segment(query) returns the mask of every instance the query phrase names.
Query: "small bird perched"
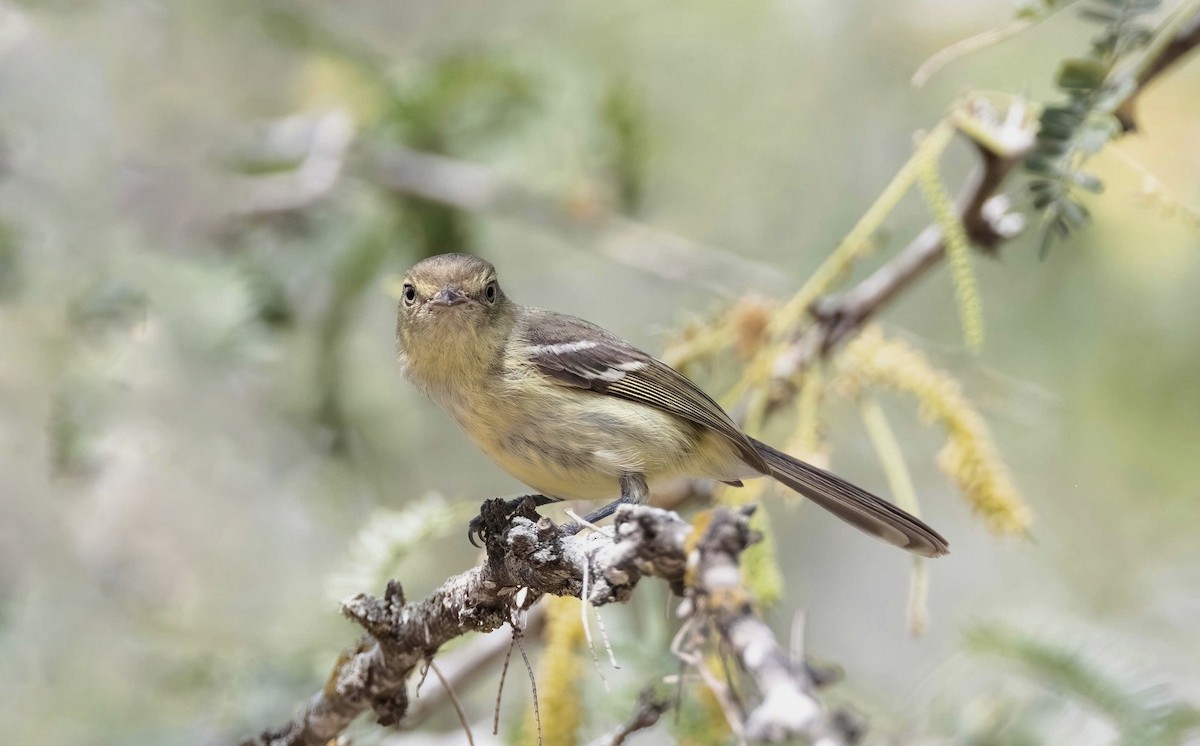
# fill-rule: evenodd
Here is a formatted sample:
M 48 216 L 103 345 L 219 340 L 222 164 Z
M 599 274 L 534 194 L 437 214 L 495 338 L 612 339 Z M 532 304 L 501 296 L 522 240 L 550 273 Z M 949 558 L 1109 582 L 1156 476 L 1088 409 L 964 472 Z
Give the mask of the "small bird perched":
M 590 516 L 594 521 L 611 514 L 620 503 L 645 501 L 651 485 L 680 477 L 707 478 L 739 486 L 743 479 L 769 475 L 862 531 L 916 554 L 934 558 L 948 553 L 947 541 L 919 519 L 856 486 L 745 435 L 716 402 L 680 373 L 598 326 L 571 316 L 519 305 L 506 298 L 491 263 L 467 254 L 443 254 L 426 259 L 410 269 L 404 278 L 396 328 L 397 353 L 407 377 L 443 408 L 493 461 L 515 478 L 539 491 L 535 502 L 620 498 Z

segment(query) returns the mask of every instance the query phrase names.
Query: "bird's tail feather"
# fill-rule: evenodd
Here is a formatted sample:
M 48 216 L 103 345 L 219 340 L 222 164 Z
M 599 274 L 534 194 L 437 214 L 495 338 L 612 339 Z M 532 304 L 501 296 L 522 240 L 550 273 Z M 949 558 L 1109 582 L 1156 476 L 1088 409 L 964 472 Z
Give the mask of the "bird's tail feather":
M 949 553 L 948 543 L 942 536 L 917 518 L 895 506 L 823 470 L 808 464 L 752 438 L 752 443 L 769 466 L 769 475 L 857 528 L 888 543 L 925 557 L 936 557 Z

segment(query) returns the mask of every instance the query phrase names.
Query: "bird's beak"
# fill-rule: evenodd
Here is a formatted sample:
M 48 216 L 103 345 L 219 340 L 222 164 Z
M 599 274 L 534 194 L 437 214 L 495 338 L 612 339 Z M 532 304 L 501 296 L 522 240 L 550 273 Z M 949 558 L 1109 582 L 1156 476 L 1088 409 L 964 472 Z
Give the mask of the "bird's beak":
M 427 306 L 437 309 L 449 308 L 463 304 L 468 301 L 468 297 L 456 288 L 450 287 L 444 287 L 427 302 Z

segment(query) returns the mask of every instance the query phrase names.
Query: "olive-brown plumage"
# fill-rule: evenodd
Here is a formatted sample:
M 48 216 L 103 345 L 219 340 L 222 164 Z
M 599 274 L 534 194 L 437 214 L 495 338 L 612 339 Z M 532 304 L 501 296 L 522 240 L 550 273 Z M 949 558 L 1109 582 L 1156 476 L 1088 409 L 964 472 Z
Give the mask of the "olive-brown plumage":
M 680 477 L 703 477 L 730 483 L 768 475 L 863 531 L 911 552 L 935 558 L 948 552 L 948 542 L 919 519 L 844 480 L 748 437 L 709 396 L 683 375 L 602 328 L 572 316 L 516 305 L 502 292 L 491 264 L 470 255 L 444 254 L 420 262 L 407 272 L 398 311 L 396 335 L 398 355 L 407 377 L 447 411 L 484 452 L 511 475 L 552 499 L 645 499 L 649 486 Z

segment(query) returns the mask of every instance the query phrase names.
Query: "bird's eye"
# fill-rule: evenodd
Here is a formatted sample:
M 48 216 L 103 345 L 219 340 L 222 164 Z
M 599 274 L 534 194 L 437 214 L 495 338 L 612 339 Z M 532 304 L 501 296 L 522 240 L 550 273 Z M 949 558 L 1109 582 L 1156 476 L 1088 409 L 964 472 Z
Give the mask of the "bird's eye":
M 485 292 L 485 298 L 490 303 L 494 303 L 498 294 L 498 287 L 497 282 L 493 280 L 486 285 Z
M 414 286 L 406 283 L 403 288 L 403 297 L 406 304 L 411 305 L 415 302 L 416 296 L 416 292 Z

